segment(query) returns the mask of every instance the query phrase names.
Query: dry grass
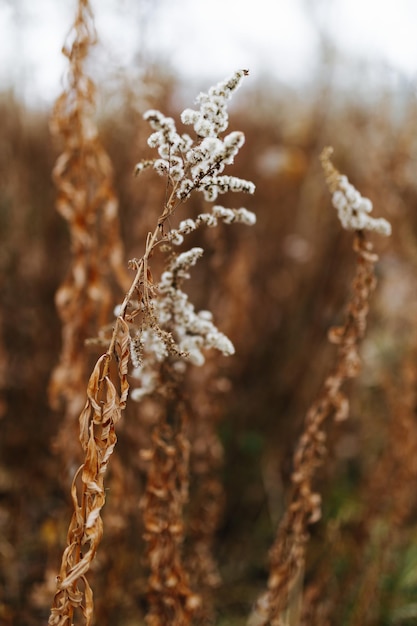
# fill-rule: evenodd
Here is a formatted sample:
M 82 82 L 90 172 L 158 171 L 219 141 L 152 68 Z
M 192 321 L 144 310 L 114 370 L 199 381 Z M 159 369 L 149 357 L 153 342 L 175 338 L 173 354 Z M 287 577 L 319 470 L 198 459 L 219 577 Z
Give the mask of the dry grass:
M 68 87 L 55 108 L 53 125 L 62 142 L 54 176 L 58 191 L 57 208 L 67 222 L 69 236 L 51 210 L 53 191 L 47 183 L 55 155 L 45 141 L 46 123 L 8 102 L 2 104 L 11 123 L 1 131 L 5 146 L 15 146 L 13 159 L 1 158 L 2 290 L 0 375 L 2 430 L 0 472 L 0 622 L 20 626 L 44 623 L 54 593 L 50 624 L 245 624 L 250 613 L 252 624 L 412 624 L 415 617 L 415 422 L 416 219 L 413 210 L 417 194 L 411 162 L 417 150 L 414 100 L 408 100 L 397 123 L 388 108 L 375 115 L 357 105 L 342 106 L 335 96 L 326 107 L 307 104 L 293 95 L 277 103 L 271 90 L 261 98 L 259 85 L 233 113 L 233 123 L 244 129 L 249 149 L 242 150 L 232 171 L 258 183 L 255 201 L 248 195 L 248 206 L 257 208 L 258 221 L 255 229 L 223 224 L 245 214 L 206 212 L 196 194 L 179 198 L 178 153 L 169 153 L 163 179 L 146 170 L 137 180 L 130 177 L 137 158 L 136 128 L 143 146 L 145 124 L 128 105 L 125 114 L 97 125 L 92 81 L 85 75 L 85 60 L 96 35 L 88 3 L 82 0 L 66 53 L 70 64 Z M 318 154 L 327 142 L 334 142 L 340 167 L 393 223 L 393 235 L 387 243 L 361 229 L 349 236 L 337 226 L 325 192 Z M 171 312 L 185 294 L 193 312 L 208 308 L 236 346 L 236 355 L 227 360 L 204 352 L 206 364 L 179 366 L 187 352 L 179 336 L 180 320 Z M 61 360 L 49 384 L 55 412 L 48 406 L 44 390 L 57 358 L 60 331 L 50 303 L 55 289 L 62 326 Z M 205 249 L 205 259 L 183 257 L 174 243 L 180 236 Z M 143 249 L 131 263 L 132 274 L 127 285 L 119 218 L 127 250 Z M 150 108 L 173 110 L 171 81 Z M 339 174 L 327 159 L 324 170 L 332 193 L 336 191 Z M 112 327 L 108 322 L 121 291 L 127 293 Z M 67 506 L 63 486 L 79 461 Z M 195 186 L 216 174 L 213 162 Z M 156 343 L 167 357 L 160 362 L 151 349 Z M 141 149 L 141 155 L 154 167 L 154 154 Z M 184 216 L 193 220 L 196 230 L 180 224 Z M 357 261 L 352 282 L 352 236 Z M 214 214 L 218 228 L 203 230 Z M 128 378 L 132 395 L 141 403 L 127 402 Z M 117 196 L 123 199 L 123 215 L 118 217 Z M 183 286 L 187 273 L 193 274 L 186 292 Z M 81 446 L 76 428 L 81 414 Z M 67 547 L 57 568 L 67 533 Z M 188 325 L 187 341 L 196 336 Z

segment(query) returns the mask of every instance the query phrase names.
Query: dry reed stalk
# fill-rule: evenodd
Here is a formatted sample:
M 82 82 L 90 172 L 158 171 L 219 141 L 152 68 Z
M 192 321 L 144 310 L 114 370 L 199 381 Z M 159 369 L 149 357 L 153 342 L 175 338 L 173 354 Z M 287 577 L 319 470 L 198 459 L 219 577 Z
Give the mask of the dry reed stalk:
M 105 501 L 104 478 L 108 463 L 116 442 L 115 425 L 121 417 L 121 412 L 125 407 L 128 391 L 127 373 L 129 357 L 129 329 L 127 324 L 120 316 L 117 320 L 114 336 L 114 346 L 118 361 L 117 384 L 112 381 L 108 370 L 112 353 L 107 353 L 100 357 L 95 366 L 87 386 L 87 401 L 80 417 L 80 439 L 85 455 L 85 461 L 74 477 L 71 492 L 74 509 L 67 536 L 67 547 L 64 552 L 60 570 L 57 580 L 57 590 L 54 599 L 49 620 L 50 626 L 61 626 L 72 624 L 75 610 L 81 610 L 87 626 L 92 623 L 93 607 L 93 594 L 86 575 L 101 539 L 103 531 L 100 513 Z M 80 580 L 84 588 L 79 587 Z
M 114 277 L 123 291 L 128 288 L 127 276 L 123 264 L 123 246 L 119 237 L 118 204 L 112 185 L 112 165 L 99 139 L 95 119 L 95 89 L 93 81 L 86 74 L 85 65 L 89 50 L 97 42 L 91 8 L 88 0 L 79 0 L 76 18 L 63 51 L 69 61 L 68 86 L 56 102 L 51 121 L 51 132 L 62 139 L 64 148 L 53 169 L 53 178 L 58 191 L 56 209 L 68 223 L 71 241 L 71 264 L 66 278 L 56 293 L 56 304 L 62 323 L 62 346 L 60 359 L 51 376 L 49 391 L 50 402 L 53 408 L 65 407 L 65 420 L 56 441 L 57 446 L 69 465 L 73 465 L 78 456 L 78 446 L 74 445 L 74 426 L 84 403 L 88 363 L 84 347 L 85 340 L 106 323 L 113 305 L 111 287 Z
M 348 400 L 341 388 L 347 380 L 358 376 L 360 369 L 359 346 L 365 332 L 370 298 L 376 284 L 374 267 L 378 258 L 364 232 L 355 228 L 353 247 L 356 254 L 356 270 L 352 285 L 352 293 L 343 326 L 330 328 L 328 340 L 338 346 L 335 365 L 325 380 L 317 398 L 307 412 L 303 432 L 294 453 L 290 500 L 283 518 L 278 528 L 276 538 L 270 553 L 270 572 L 266 591 L 258 600 L 249 620 L 250 626 L 283 626 L 289 623 L 296 623 L 299 618 L 290 614 L 298 613 L 307 544 L 309 538 L 308 527 L 321 518 L 321 497 L 314 489 L 313 483 L 326 454 L 326 429 L 331 416 L 336 422 L 348 418 L 349 405 Z M 328 186 L 333 195 L 333 202 L 336 206 L 335 194 L 341 191 L 346 182 L 330 161 L 331 149 L 322 152 L 322 162 Z M 389 230 L 384 221 L 369 221 L 369 228 L 373 228 L 375 224 Z M 360 199 L 355 197 L 351 202 L 347 196 L 347 204 L 343 208 L 352 209 L 353 202 Z M 355 221 L 358 216 L 355 208 L 351 216 Z
M 148 286 L 148 275 L 145 281 L 143 273 L 158 238 L 159 230 L 158 225 L 152 236 L 148 236 L 146 252 L 140 261 L 135 260 L 132 264 L 136 269 L 136 274 L 121 306 L 120 311 L 107 352 L 98 359 L 90 378 L 87 389 L 87 402 L 80 416 L 80 438 L 85 454 L 85 461 L 76 472 L 71 489 L 74 512 L 68 531 L 67 546 L 63 554 L 60 572 L 57 578 L 57 590 L 54 599 L 49 620 L 50 626 L 63 626 L 71 622 L 75 608 L 81 610 L 87 626 L 91 626 L 93 614 L 93 594 L 86 575 L 101 539 L 103 530 L 100 513 L 105 501 L 104 478 L 109 459 L 117 440 L 114 427 L 121 417 L 121 412 L 125 407 L 129 386 L 127 380 L 127 373 L 130 356 L 130 337 L 128 324 L 124 319 L 129 304 L 141 281 Z M 115 355 L 117 362 L 117 383 L 112 382 L 111 362 Z M 79 580 L 83 585 L 83 591 L 78 586 Z M 81 480 L 81 486 L 77 490 L 77 485 Z

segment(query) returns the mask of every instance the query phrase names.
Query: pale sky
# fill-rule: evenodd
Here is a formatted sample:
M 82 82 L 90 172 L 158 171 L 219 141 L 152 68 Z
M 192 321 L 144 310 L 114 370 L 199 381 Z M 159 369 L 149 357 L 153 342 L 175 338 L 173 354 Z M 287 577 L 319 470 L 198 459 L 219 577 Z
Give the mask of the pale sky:
M 91 0 L 101 45 L 96 54 L 102 68 L 129 67 L 139 50 L 154 58 L 158 56 L 185 80 L 205 78 L 219 80 L 239 68 L 249 69 L 255 77 L 268 73 L 281 81 L 298 84 L 309 79 L 317 67 L 317 54 L 319 41 L 318 28 L 323 30 L 342 53 L 350 57 L 381 61 L 402 73 L 410 81 L 417 78 L 417 0 L 293 0 Z M 75 13 L 76 0 L 0 0 L 0 89 L 15 83 L 26 99 L 48 104 L 60 91 L 65 62 L 60 50 Z

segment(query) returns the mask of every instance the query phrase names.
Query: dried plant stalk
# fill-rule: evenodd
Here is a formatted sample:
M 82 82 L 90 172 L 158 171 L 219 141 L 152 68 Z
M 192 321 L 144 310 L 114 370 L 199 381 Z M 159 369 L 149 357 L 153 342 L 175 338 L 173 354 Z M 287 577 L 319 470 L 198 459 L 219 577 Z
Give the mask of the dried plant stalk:
M 116 443 L 115 425 L 121 417 L 121 411 L 125 406 L 128 391 L 127 372 L 129 357 L 129 332 L 128 325 L 122 318 L 118 318 L 115 348 L 118 359 L 119 390 L 106 372 L 110 356 L 107 352 L 98 360 L 88 383 L 86 404 L 80 416 L 80 438 L 85 454 L 85 461 L 75 475 L 71 489 L 74 511 L 67 536 L 67 547 L 63 555 L 59 576 L 57 578 L 57 590 L 52 607 L 49 622 L 51 626 L 60 626 L 72 622 L 74 610 L 81 609 L 87 626 L 91 625 L 93 608 L 92 592 L 85 575 L 95 554 L 103 532 L 100 513 L 105 501 L 104 478 L 110 456 Z M 78 584 L 80 579 L 84 585 L 82 591 Z
M 290 501 L 278 529 L 275 541 L 270 553 L 270 572 L 266 591 L 259 599 L 249 620 L 250 626 L 282 626 L 288 622 L 288 616 L 299 602 L 301 592 L 299 587 L 304 568 L 309 525 L 318 521 L 321 516 L 321 497 L 314 489 L 313 482 L 326 454 L 326 425 L 331 417 L 336 421 L 348 418 L 349 405 L 348 400 L 342 391 L 342 387 L 346 380 L 357 376 L 360 369 L 359 345 L 365 333 L 370 296 L 376 285 L 374 267 L 378 257 L 373 251 L 373 245 L 367 240 L 364 230 L 356 230 L 353 247 L 357 256 L 355 276 L 352 285 L 352 294 L 343 326 L 330 329 L 329 341 L 338 345 L 336 364 L 325 380 L 317 398 L 307 412 L 303 431 L 294 454 Z M 322 154 L 323 165 L 330 190 L 335 194 L 340 189 L 342 177 L 329 160 L 331 151 L 327 150 Z M 356 219 L 355 208 L 347 204 L 348 216 Z M 376 222 L 380 226 L 385 220 L 370 222 L 372 228 Z M 363 200 L 356 191 L 355 200 Z M 345 228 L 352 228 L 347 222 Z M 343 178 L 344 186 L 347 179 Z
M 285 623 L 282 616 L 288 608 L 291 595 L 298 578 L 304 567 L 306 547 L 308 539 L 308 526 L 321 518 L 321 499 L 319 494 L 314 491 L 313 481 L 326 453 L 325 434 L 326 422 L 332 415 L 335 420 L 345 419 L 348 414 L 348 400 L 340 389 L 345 381 L 358 375 L 360 362 L 358 352 L 359 343 L 365 331 L 369 297 L 375 286 L 374 267 L 377 257 L 372 251 L 372 247 L 360 231 L 355 237 L 354 248 L 357 255 L 357 264 L 356 273 L 353 283 L 353 297 L 348 309 L 346 323 L 341 327 L 332 329 L 329 336 L 330 341 L 338 343 L 338 353 L 335 367 L 327 377 L 317 399 L 307 412 L 304 429 L 294 456 L 292 478 L 292 491 L 289 506 L 279 527 L 276 539 L 271 551 L 270 574 L 268 582 L 268 591 L 259 599 L 250 624 L 278 626 Z
M 143 456 L 150 460 L 146 489 L 141 503 L 143 511 L 145 533 L 144 537 L 148 545 L 147 554 L 150 570 L 148 596 L 149 607 L 145 621 L 150 626 L 164 626 L 169 623 L 175 626 L 186 626 L 191 624 L 192 616 L 201 603 L 200 597 L 192 591 L 187 573 L 183 565 L 182 548 L 185 531 L 183 515 L 183 508 L 188 501 L 189 461 L 190 444 L 186 433 L 187 423 L 185 405 L 178 396 L 178 388 L 172 388 L 173 395 L 162 410 L 160 421 L 153 434 L 151 449 L 143 452 Z
M 129 284 L 123 262 L 123 246 L 119 235 L 118 204 L 112 185 L 112 165 L 99 139 L 94 117 L 95 111 L 95 90 L 93 82 L 86 74 L 85 63 L 90 49 L 96 40 L 92 13 L 88 0 L 79 0 L 76 19 L 63 52 L 69 61 L 68 86 L 56 102 L 51 121 L 51 131 L 63 141 L 64 149 L 53 170 L 53 176 L 58 192 L 56 209 L 68 223 L 71 240 L 71 263 L 67 277 L 56 293 L 56 303 L 62 323 L 62 346 L 60 360 L 51 377 L 49 392 L 50 404 L 57 409 L 63 406 L 65 410 L 65 421 L 57 440 L 57 446 L 71 466 L 78 455 L 78 447 L 73 446 L 74 425 L 84 403 L 87 374 L 87 360 L 84 348 L 86 338 L 96 333 L 98 328 L 106 323 L 112 306 L 111 284 L 114 277 L 121 288 L 127 290 Z
M 153 283 L 149 260 L 156 248 L 162 243 L 180 245 L 185 235 L 204 224 L 214 227 L 222 220 L 226 223 L 239 222 L 252 225 L 256 217 L 244 208 L 229 209 L 216 205 L 211 213 L 200 214 L 196 220 L 182 220 L 178 229 L 165 232 L 165 224 L 192 191 L 202 192 L 209 202 L 228 190 L 254 192 L 254 183 L 233 177 L 217 175 L 234 159 L 244 141 L 243 133 L 233 132 L 220 139 L 216 135 L 227 128 L 226 102 L 248 72 L 240 69 L 229 79 L 212 88 L 208 94 L 199 94 L 200 111 L 183 111 L 182 122 L 195 125 L 196 143 L 187 135 L 180 136 L 176 131 L 174 121 L 153 110 L 145 114 L 155 132 L 150 136 L 150 145 L 158 148 L 162 158 L 155 161 L 158 173 L 167 176 L 169 192 L 153 233 L 148 233 L 144 255 L 129 262 L 135 274 L 124 300 L 106 353 L 98 361 L 89 382 L 86 405 L 80 416 L 80 437 L 86 456 L 85 462 L 77 472 L 72 488 L 74 510 L 50 619 L 51 626 L 72 623 L 73 610 L 80 608 L 87 626 L 91 625 L 93 606 L 92 591 L 85 577 L 102 535 L 101 509 L 104 504 L 103 476 L 116 441 L 114 427 L 126 402 L 128 390 L 126 374 L 130 356 L 142 386 L 136 390 L 136 399 L 152 394 L 165 405 L 161 420 L 154 436 L 150 470 L 144 500 L 144 517 L 151 574 L 147 623 L 154 625 L 168 623 L 187 626 L 201 599 L 192 592 L 180 558 L 184 524 L 182 508 L 188 497 L 188 460 L 189 452 L 184 405 L 179 389 L 187 362 L 199 364 L 205 361 L 201 349 L 215 348 L 227 356 L 235 351 L 232 342 L 216 328 L 208 311 L 197 313 L 181 288 L 182 282 L 203 251 L 200 247 L 170 256 L 158 286 Z M 117 376 L 110 364 L 115 354 L 118 362 L 117 385 L 111 380 Z M 135 337 L 131 339 L 127 322 L 137 327 Z

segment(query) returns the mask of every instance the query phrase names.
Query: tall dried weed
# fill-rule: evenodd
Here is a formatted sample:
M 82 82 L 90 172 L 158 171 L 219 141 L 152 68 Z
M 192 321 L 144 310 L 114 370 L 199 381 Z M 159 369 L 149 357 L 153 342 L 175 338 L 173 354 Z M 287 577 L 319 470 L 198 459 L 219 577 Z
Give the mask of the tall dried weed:
M 227 132 L 227 102 L 247 73 L 242 71 L 198 97 L 198 109 L 185 109 L 181 120 L 193 130 L 183 135 L 159 110 L 172 106 L 172 80 L 166 84 L 143 122 L 130 117 L 105 126 L 105 143 L 114 160 L 118 195 L 124 199 L 126 248 L 138 250 L 137 234 L 146 228 L 144 253 L 129 263 L 134 275 L 127 282 L 112 167 L 98 135 L 93 82 L 86 73 L 87 56 L 96 39 L 90 4 L 79 0 L 77 17 L 64 51 L 70 62 L 66 89 L 55 106 L 51 127 L 63 150 L 54 167 L 58 211 L 67 222 L 70 241 L 69 270 L 55 297 L 62 324 L 62 357 L 50 380 L 51 412 L 36 386 L 36 377 L 46 379 L 57 356 L 53 314 L 45 305 L 62 277 L 63 254 L 52 265 L 45 251 L 64 249 L 65 234 L 31 202 L 52 161 L 38 118 L 22 121 L 17 104 L 3 108 L 10 124 L 0 130 L 5 145 L 17 150 L 7 170 L 7 152 L 0 151 L 1 255 L 2 278 L 0 412 L 3 427 L 0 467 L 0 622 L 33 626 L 44 618 L 54 592 L 49 624 L 188 624 L 244 623 L 255 597 L 261 594 L 250 616 L 251 624 L 345 624 L 413 623 L 416 452 L 415 395 L 415 216 L 411 210 L 417 196 L 411 156 L 416 154 L 415 103 L 410 99 L 401 122 L 384 109 L 371 113 L 353 102 L 343 107 L 336 99 L 323 106 L 321 92 L 313 103 L 288 95 L 278 102 L 259 87 L 235 118 L 253 149 L 239 154 L 244 179 L 223 174 L 243 144 L 243 132 Z M 326 179 L 343 226 L 353 231 L 355 272 L 344 322 L 333 327 L 346 297 L 347 280 L 352 264 L 349 237 L 335 226 L 324 206 L 317 152 L 330 139 L 337 141 L 338 160 L 363 191 L 387 210 L 396 228 L 377 268 L 369 229 L 388 235 L 387 222 L 369 217 L 371 206 L 331 164 L 329 151 L 322 156 Z M 200 209 L 199 194 L 211 203 L 224 193 L 254 190 L 251 179 L 257 179 L 258 240 L 245 228 L 228 229 L 230 222 L 254 223 L 254 215 L 245 209 Z M 132 151 L 132 127 L 151 124 L 150 150 L 136 168 L 142 179 L 125 182 Z M 56 463 L 73 477 L 71 491 L 72 515 L 57 580 L 56 564 L 66 533 L 65 508 Z M 376 272 L 385 275 L 372 299 L 372 322 L 363 343 Z M 225 365 L 210 348 L 231 355 L 231 336 L 240 356 Z M 108 323 L 121 292 L 127 293 L 111 327 Z M 52 438 L 61 457 L 50 456 L 45 441 Z M 267 572 L 264 557 L 278 526 Z M 364 374 L 352 389 L 351 380 L 359 376 L 361 347 Z M 57 436 L 56 413 L 64 418 Z M 188 237 L 191 249 L 177 251 Z M 95 349 L 105 346 L 94 366 Z M 39 584 L 46 565 L 48 583 Z M 330 326 L 329 344 L 322 337 Z M 187 200 L 188 216 L 180 215 Z M 128 420 L 119 420 L 126 406 Z M 293 416 L 306 415 L 302 424 Z
M 201 366 L 205 359 L 202 349 L 215 348 L 227 355 L 234 352 L 233 343 L 214 326 L 210 312 L 196 313 L 181 287 L 190 267 L 196 263 L 202 252 L 199 247 L 179 254 L 170 249 L 173 245 L 180 245 L 186 235 L 203 225 L 214 227 L 219 223 L 241 222 L 251 224 L 255 221 L 253 214 L 242 208 L 236 210 L 215 206 L 212 213 L 202 213 L 195 219 L 182 220 L 177 229 L 167 228 L 167 221 L 193 191 L 201 192 L 207 201 L 214 201 L 219 193 L 244 191 L 253 193 L 253 183 L 231 176 L 221 175 L 226 165 L 232 163 L 244 141 L 243 133 L 233 132 L 221 137 L 228 125 L 227 102 L 247 72 L 241 71 L 199 97 L 200 109 L 183 111 L 182 122 L 193 126 L 196 138 L 178 134 L 173 120 L 153 109 L 145 115 L 153 130 L 148 144 L 157 149 L 161 158 L 141 161 L 136 168 L 136 172 L 152 167 L 167 180 L 166 200 L 154 231 L 148 234 L 144 256 L 130 262 L 135 276 L 121 305 L 107 352 L 97 361 L 87 387 L 87 402 L 80 416 L 80 440 L 85 453 L 85 460 L 75 475 L 72 487 L 74 513 L 70 525 L 49 622 L 56 625 L 74 621 L 74 612 L 81 611 L 88 626 L 93 621 L 93 594 L 86 576 L 101 539 L 103 530 L 101 511 L 105 501 L 104 476 L 116 442 L 115 427 L 125 406 L 129 388 L 127 381 L 128 362 L 131 358 L 140 384 L 135 391 L 136 400 L 151 395 L 164 404 L 159 421 L 153 433 L 147 484 L 142 502 L 147 553 L 150 568 L 148 598 L 149 608 L 146 620 L 149 624 L 188 624 L 201 601 L 189 586 L 188 577 L 180 561 L 184 527 L 183 507 L 188 498 L 189 446 L 184 408 L 179 389 L 187 361 Z M 79 6 L 75 27 L 76 40 L 69 55 L 74 76 L 75 118 L 81 133 L 76 133 L 76 155 L 83 151 L 85 138 L 96 134 L 89 119 L 79 118 L 79 89 L 86 80 L 81 67 L 91 41 L 87 21 L 91 16 L 88 2 L 82 1 Z M 77 257 L 77 242 L 99 241 L 100 233 L 95 216 L 88 221 L 88 206 L 78 206 L 78 215 L 70 210 L 72 196 L 78 198 L 70 182 L 61 179 L 61 188 L 70 194 L 59 199 L 58 208 L 77 222 L 92 223 L 95 229 L 73 241 L 74 261 L 73 278 L 91 276 L 90 262 L 100 258 L 96 247 Z M 163 242 L 170 251 L 159 285 L 154 285 L 149 261 Z M 60 288 L 58 299 L 78 306 L 79 298 L 73 298 L 71 287 L 77 285 L 75 280 Z M 56 177 L 65 172 L 72 153 L 65 152 L 59 159 L 55 172 Z M 64 119 L 64 128 L 72 128 L 74 119 L 57 114 L 63 102 L 67 104 L 67 93 L 57 103 L 56 120 Z M 89 191 L 90 182 L 84 179 L 78 194 L 81 198 Z M 91 86 L 88 81 L 84 102 L 91 103 Z M 120 246 L 103 250 L 119 258 Z M 93 143 L 91 156 L 94 162 L 100 147 Z M 74 328 L 72 324 L 63 328 L 72 338 Z M 59 376 L 56 372 L 52 391 L 56 391 Z M 112 371 L 111 362 L 116 357 L 117 373 Z M 75 348 L 71 341 L 66 346 L 70 353 Z M 75 329 L 86 327 L 84 318 Z
M 331 149 L 325 149 L 322 154 L 322 162 L 329 188 L 333 195 L 333 202 L 339 210 L 340 200 L 343 205 L 342 226 L 356 230 L 353 246 L 356 257 L 356 270 L 352 285 L 351 299 L 347 308 L 345 323 L 341 326 L 330 328 L 328 340 L 338 346 L 335 365 L 327 376 L 317 398 L 307 412 L 303 431 L 295 451 L 291 479 L 291 494 L 285 515 L 279 525 L 276 538 L 270 553 L 270 572 L 267 592 L 260 597 L 249 621 L 252 626 L 281 626 L 299 621 L 302 602 L 302 582 L 305 564 L 309 527 L 321 518 L 321 497 L 314 487 L 314 480 L 327 452 L 326 441 L 329 418 L 339 422 L 348 418 L 349 406 L 348 400 L 341 387 L 348 379 L 355 378 L 360 370 L 359 346 L 365 334 L 370 298 L 376 284 L 374 265 L 378 258 L 366 237 L 364 227 L 357 224 L 363 200 L 351 186 L 346 188 L 346 182 L 330 161 Z M 387 223 L 381 224 L 389 231 Z
M 109 321 L 109 314 L 114 306 L 112 284 L 116 280 L 122 290 L 128 289 L 128 278 L 123 263 L 123 245 L 119 236 L 118 205 L 112 182 L 112 167 L 108 156 L 99 139 L 95 118 L 95 85 L 87 74 L 85 66 L 90 49 L 97 41 L 89 0 L 80 0 L 75 21 L 63 50 L 69 62 L 66 89 L 56 102 L 51 121 L 51 132 L 62 140 L 63 150 L 54 167 L 53 176 L 58 192 L 56 209 L 68 223 L 71 242 L 71 264 L 66 278 L 56 293 L 56 303 L 62 323 L 62 346 L 60 360 L 52 373 L 49 391 L 50 400 L 54 408 L 65 407 L 66 419 L 56 441 L 58 449 L 71 469 L 80 456 L 74 446 L 74 425 L 84 403 L 85 387 L 89 363 L 84 346 L 86 340 Z

